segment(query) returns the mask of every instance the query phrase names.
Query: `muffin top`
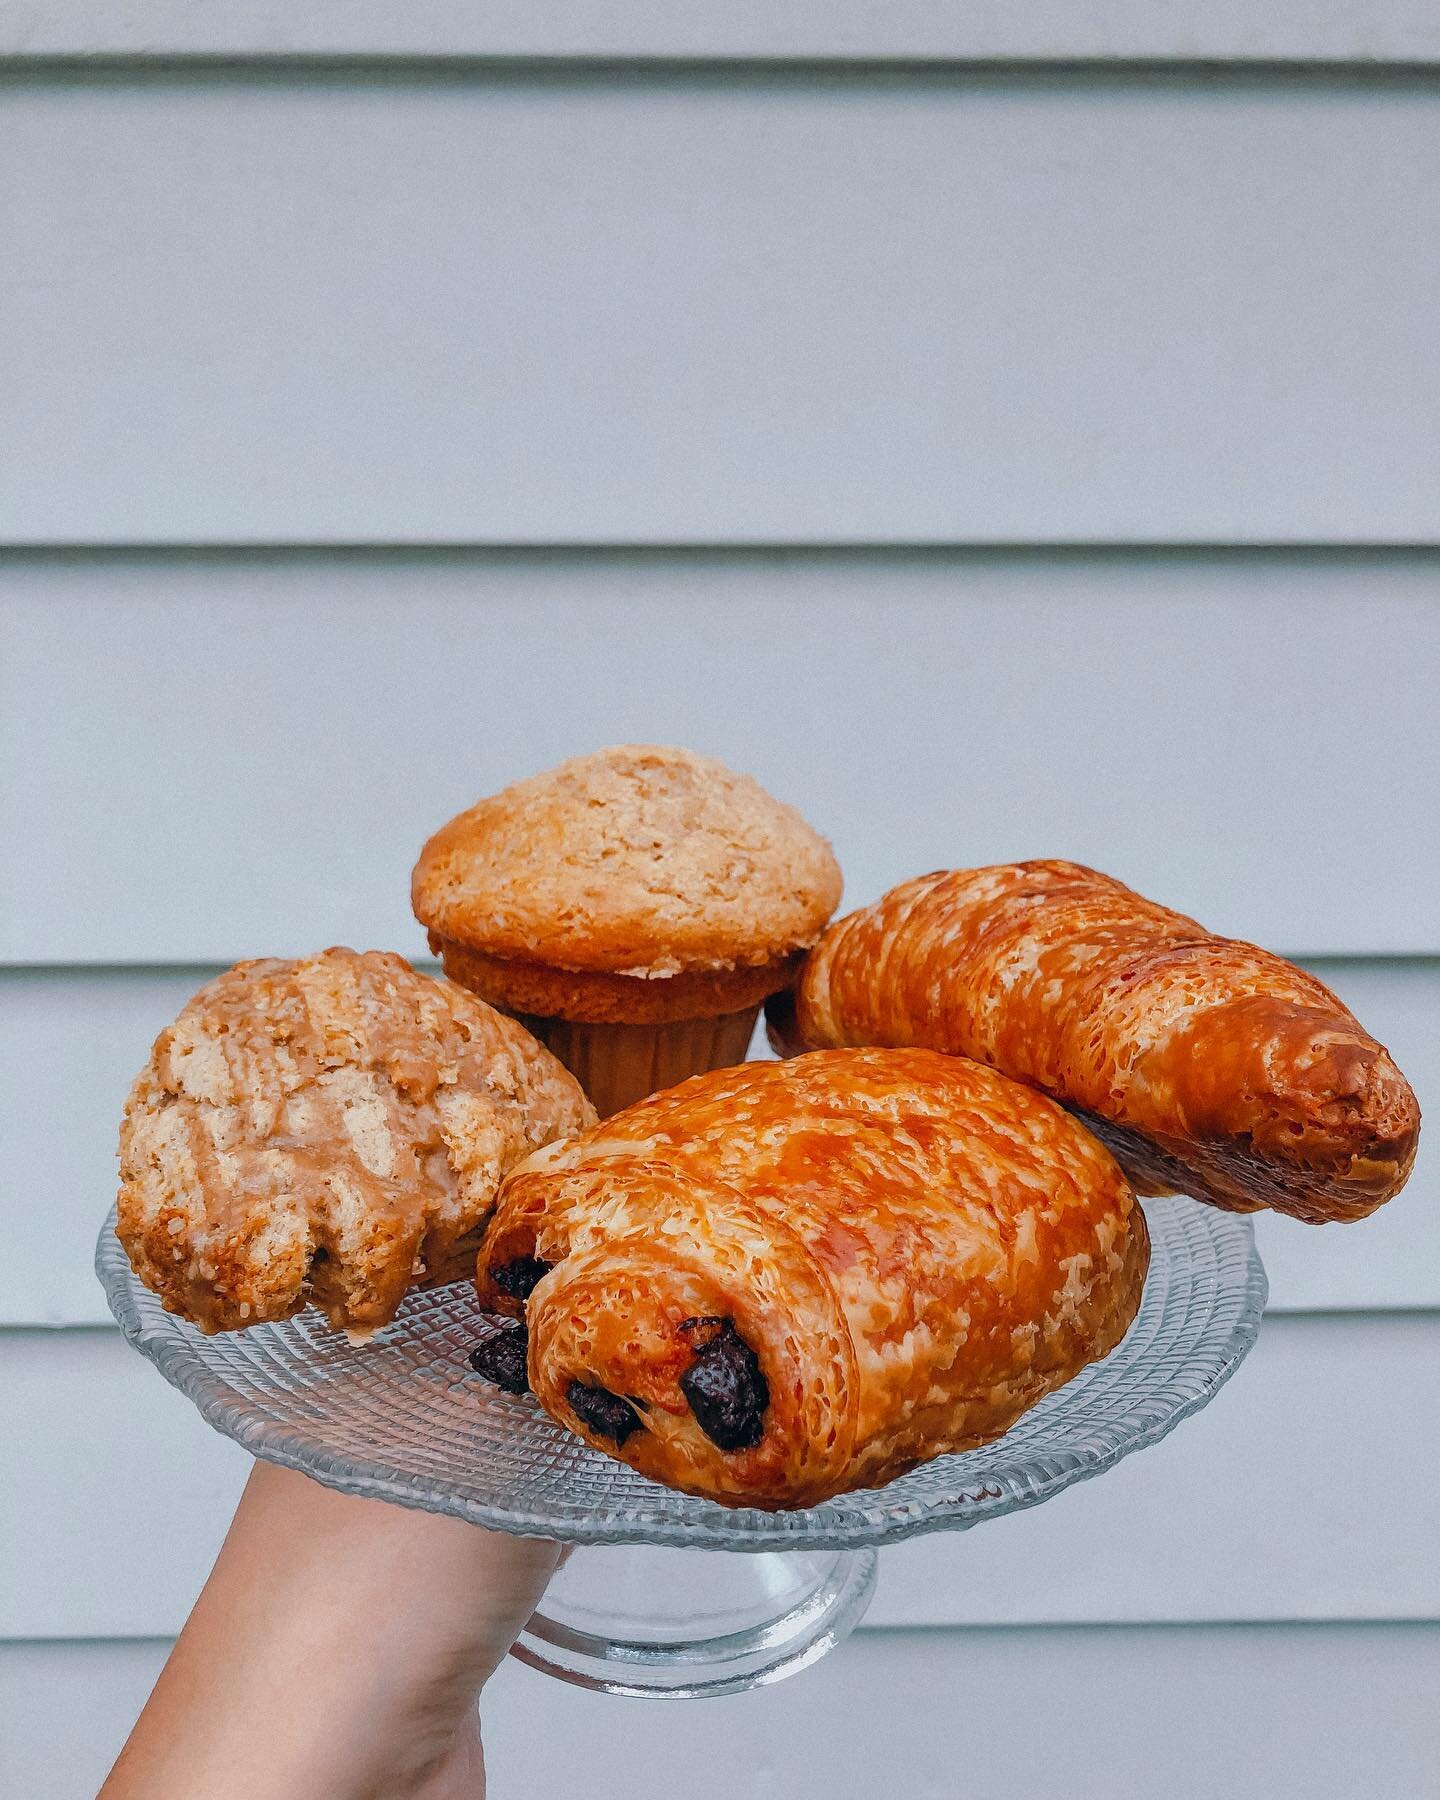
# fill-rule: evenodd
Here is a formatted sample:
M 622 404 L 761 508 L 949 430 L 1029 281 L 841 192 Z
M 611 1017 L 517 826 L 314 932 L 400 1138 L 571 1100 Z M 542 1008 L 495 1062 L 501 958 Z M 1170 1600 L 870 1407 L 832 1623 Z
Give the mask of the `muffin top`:
M 594 1121 L 576 1080 L 520 1026 L 454 985 L 417 974 L 398 955 L 333 949 L 298 961 L 268 959 L 239 964 L 201 989 L 159 1038 L 130 1095 L 121 1132 L 121 1179 L 117 1228 L 137 1273 L 174 1310 L 211 1332 L 287 1317 L 312 1301 L 337 1325 L 364 1331 L 388 1320 L 413 1281 L 443 1274 L 459 1240 L 483 1222 L 504 1173 L 532 1150 Z
M 684 749 L 629 744 L 578 757 L 482 800 L 440 829 L 422 850 L 412 881 L 413 910 L 432 935 L 499 958 L 538 962 L 560 969 L 660 978 L 695 970 L 753 968 L 812 945 L 839 901 L 842 877 L 829 846 L 794 810 L 773 798 L 753 779 Z

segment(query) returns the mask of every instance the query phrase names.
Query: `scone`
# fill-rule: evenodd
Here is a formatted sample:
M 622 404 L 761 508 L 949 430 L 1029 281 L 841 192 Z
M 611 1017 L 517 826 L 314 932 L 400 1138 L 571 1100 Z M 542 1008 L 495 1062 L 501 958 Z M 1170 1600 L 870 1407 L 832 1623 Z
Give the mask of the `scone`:
M 449 977 L 520 1018 L 577 1074 L 602 1115 L 686 1076 L 744 1059 L 761 1001 L 791 983 L 804 950 L 815 942 L 839 900 L 842 876 L 828 845 L 794 810 L 773 798 L 752 779 L 683 749 L 622 745 L 576 758 L 482 800 L 439 830 L 423 848 L 412 878 L 413 907 Z
M 1143 1213 L 1109 1152 L 1051 1100 L 976 1063 L 923 1050 L 844 1050 L 708 1073 L 623 1111 L 584 1136 L 540 1151 L 507 1177 L 483 1242 L 478 1273 L 481 1302 L 517 1322 L 476 1347 L 472 1366 L 512 1390 L 529 1383 L 548 1413 L 591 1444 L 672 1487 L 734 1505 L 794 1507 L 883 1482 L 925 1460 L 986 1442 L 1120 1341 L 1139 1305 L 1150 1247 Z
M 338 1327 L 361 1335 L 392 1319 L 408 1287 L 470 1273 L 478 1235 L 505 1172 L 536 1148 L 586 1127 L 595 1116 L 574 1079 L 523 1028 L 452 985 L 418 974 L 397 955 L 336 948 L 300 961 L 260 960 L 241 963 L 202 988 L 160 1036 L 128 1099 L 121 1131 L 117 1232 L 138 1275 L 174 1311 L 208 1334 L 290 1317 L 311 1301 Z

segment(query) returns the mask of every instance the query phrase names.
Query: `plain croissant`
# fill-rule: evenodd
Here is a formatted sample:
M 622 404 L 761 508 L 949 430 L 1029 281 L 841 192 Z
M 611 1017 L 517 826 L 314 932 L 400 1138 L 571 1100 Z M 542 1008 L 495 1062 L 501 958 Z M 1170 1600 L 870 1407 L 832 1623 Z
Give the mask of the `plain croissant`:
M 1214 934 L 1104 875 L 1070 862 L 1041 861 L 925 875 L 833 924 L 809 955 L 795 992 L 770 1007 L 771 1039 L 782 1052 L 842 1045 L 919 1045 L 980 1060 L 1053 1096 L 1085 1122 L 1113 1152 L 1141 1193 L 1185 1192 L 1237 1212 L 1268 1206 L 1310 1222 L 1361 1218 L 1400 1190 L 1414 1161 L 1420 1118 L 1414 1093 L 1388 1053 L 1318 979 L 1268 951 Z

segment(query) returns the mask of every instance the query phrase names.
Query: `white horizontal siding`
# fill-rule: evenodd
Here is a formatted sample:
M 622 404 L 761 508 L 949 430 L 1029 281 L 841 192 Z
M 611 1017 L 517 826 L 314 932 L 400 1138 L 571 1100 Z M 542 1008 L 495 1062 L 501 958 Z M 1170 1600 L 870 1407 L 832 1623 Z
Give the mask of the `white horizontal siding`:
M 0 1214 L 16 1240 L 0 1267 L 0 1323 L 68 1324 L 108 1323 L 110 1316 L 92 1268 L 94 1238 L 116 1189 L 118 1121 L 130 1083 L 148 1055 L 148 1046 L 211 971 L 150 972 L 137 970 L 104 973 L 6 972 L 0 975 Z M 56 1083 L 64 1083 L 63 1115 Z
M 1440 562 L 1430 557 L 940 555 L 484 555 L 407 558 L 43 558 L 0 561 L 0 843 L 0 961 L 205 962 L 339 941 L 417 951 L 422 941 L 408 910 L 408 872 L 429 830 L 479 795 L 575 752 L 626 739 L 688 743 L 751 770 L 832 836 L 855 904 L 926 868 L 1055 854 L 1097 864 L 1212 926 L 1301 954 L 1440 951 L 1440 835 L 1433 826 L 1440 781 Z
M 117 1125 L 125 1094 L 154 1037 L 212 970 L 0 970 L 0 1209 L 8 1219 L 7 1253 L 0 1271 L 0 1324 L 82 1324 L 109 1322 L 104 1297 L 90 1270 L 94 1239 L 115 1189 Z M 1267 1214 L 1256 1223 L 1270 1280 L 1272 1311 L 1440 1307 L 1440 1181 L 1428 1136 L 1411 1184 L 1400 1198 L 1359 1226 L 1315 1229 Z M 1320 972 L 1401 1061 L 1423 1099 L 1440 1095 L 1440 963 L 1350 963 L 1322 965 Z
M 871 1620 L 880 1625 L 1440 1618 L 1440 1567 L 1432 1552 L 1440 1527 L 1433 1449 L 1440 1434 L 1440 1318 L 1411 1316 L 1268 1319 L 1252 1358 L 1216 1401 L 1163 1442 L 1040 1507 L 961 1534 L 944 1534 L 886 1550 Z M 0 1441 L 28 1447 L 0 1497 L 0 1553 L 11 1563 L 0 1586 L 0 1637 L 171 1635 L 178 1628 L 218 1546 L 249 1461 L 218 1434 L 113 1332 L 7 1332 L 0 1341 L 7 1372 L 0 1390 Z M 141 1553 L 163 1520 L 164 1556 Z
M 495 1797 L 583 1794 L 592 1800 L 865 1800 L 887 1794 L 898 1800 L 1054 1800 L 1058 1779 L 1066 1800 L 1210 1800 L 1219 1795 L 1281 1800 L 1427 1800 L 1440 1754 L 1440 1627 L 1355 1627 L 865 1633 L 799 1680 L 697 1706 L 638 1708 L 560 1685 L 507 1661 L 485 1692 L 484 1725 L 488 1774 Z M 0 1750 L 0 1790 L 25 1800 L 70 1800 L 94 1792 L 139 1711 L 169 1647 L 164 1642 L 0 1645 L 0 1712 L 13 1723 Z
M 0 125 L 4 421 L 0 453 L 0 539 L 19 542 L 1435 541 L 1440 535 L 1440 390 L 1430 301 L 1440 283 L 1440 100 L 1410 85 L 988 77 L 752 78 L 725 76 L 538 77 L 24 82 L 7 87 Z
M 43 9 L 16 9 L 0 17 L 0 53 L 14 56 L 226 54 L 966 58 L 1275 58 L 1435 60 L 1440 51 L 1440 26 L 1427 0 L 1369 0 L 1362 10 L 1348 0 L 1215 0 L 1200 10 L 1179 0 L 1034 0 L 1023 6 L 959 5 L 943 0 L 788 0 L 782 7 L 760 0 L 571 0 L 416 0 L 400 8 L 386 0 L 312 0 L 302 8 L 277 7 L 271 0 L 237 0 L 223 7 L 194 5 L 194 0 L 51 0 Z

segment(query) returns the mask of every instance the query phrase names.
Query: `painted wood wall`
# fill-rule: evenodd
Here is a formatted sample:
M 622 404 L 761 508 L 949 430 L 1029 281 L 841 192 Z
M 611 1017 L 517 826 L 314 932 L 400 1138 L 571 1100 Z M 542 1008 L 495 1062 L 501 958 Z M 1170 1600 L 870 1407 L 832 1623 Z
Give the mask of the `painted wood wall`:
M 926 866 L 1039 854 L 1073 855 L 1316 967 L 1402 1059 L 1426 1104 L 1440 1089 L 1440 361 L 1440 15 L 1415 0 L 1184 8 L 1159 0 L 987 5 L 375 4 L 198 8 L 165 0 L 64 0 L 0 14 L 0 1444 L 0 1792 L 44 1800 L 92 1793 L 205 1573 L 245 1464 L 116 1339 L 88 1264 L 113 1184 L 115 1115 L 153 1034 L 208 973 L 241 955 L 347 941 L 420 953 L 405 877 L 425 832 L 476 794 L 571 752 L 630 737 L 687 742 L 751 769 L 832 835 L 855 902 Z M 886 1552 L 872 1624 L 826 1666 L 762 1696 L 640 1713 L 507 1669 L 487 1709 L 495 1794 L 586 1792 L 713 1796 L 1175 1796 L 1424 1800 L 1440 1756 L 1440 1169 L 1427 1144 L 1407 1195 L 1352 1231 L 1260 1221 L 1273 1301 L 1258 1351 L 1213 1407 L 1155 1450 L 1023 1517 Z

